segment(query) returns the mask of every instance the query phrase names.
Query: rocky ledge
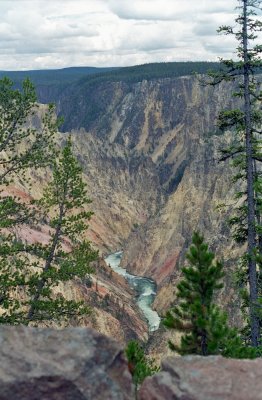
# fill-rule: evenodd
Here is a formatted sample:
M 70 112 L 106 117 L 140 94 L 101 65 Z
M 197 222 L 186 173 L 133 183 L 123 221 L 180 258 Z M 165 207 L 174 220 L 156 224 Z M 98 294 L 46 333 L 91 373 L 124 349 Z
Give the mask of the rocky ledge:
M 160 400 L 164 399 L 181 400 L 262 400 L 262 359 L 250 360 L 246 360 L 226 359 L 219 356 L 199 357 L 201 356 L 187 356 L 185 357 L 170 357 L 163 361 L 161 372 L 145 380 L 140 391 L 139 400 Z
M 3 326 L 0 329 L 0 400 L 84 400 L 88 399 L 105 400 L 127 400 L 135 398 L 131 377 L 122 349 L 115 341 L 88 328 L 70 328 L 59 330 L 40 328 L 13 327 Z
M 69 328 L 58 330 L 47 328 L 37 328 L 0 326 L 0 400 L 135 400 L 135 394 L 131 377 L 122 347 L 115 341 L 88 328 Z M 168 357 L 162 364 L 162 371 L 144 381 L 138 395 L 139 400 L 262 400 L 262 359 L 252 360 L 236 360 L 213 356 L 209 357 L 188 356 L 186 357 Z

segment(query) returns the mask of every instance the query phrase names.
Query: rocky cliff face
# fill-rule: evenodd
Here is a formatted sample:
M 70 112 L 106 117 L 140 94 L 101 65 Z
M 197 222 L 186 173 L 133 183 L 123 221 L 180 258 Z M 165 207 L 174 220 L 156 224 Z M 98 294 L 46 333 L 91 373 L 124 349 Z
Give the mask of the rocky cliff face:
M 74 127 L 76 152 L 83 165 L 89 184 L 96 216 L 91 227 L 94 240 L 103 248 L 112 250 L 124 248 L 123 266 L 133 273 L 154 278 L 160 286 L 155 304 L 159 312 L 164 312 L 174 298 L 173 293 L 173 285 L 179 277 L 179 266 L 183 260 L 194 230 L 201 231 L 219 256 L 231 260 L 239 251 L 228 238 L 229 232 L 226 221 L 228 216 L 227 211 L 218 211 L 217 206 L 221 203 L 232 204 L 234 189 L 231 182 L 232 172 L 227 163 L 219 163 L 219 149 L 232 140 L 230 134 L 221 135 L 216 126 L 216 119 L 220 110 L 232 104 L 231 92 L 232 88 L 229 84 L 222 84 L 214 88 L 201 86 L 196 78 L 188 76 L 174 79 L 166 79 L 129 84 L 118 82 L 103 83 L 97 88 L 74 87 L 73 105 L 62 96 L 59 101 L 59 111 L 69 116 L 66 120 L 65 128 L 70 129 Z M 228 284 L 226 303 L 232 302 L 232 291 Z
M 74 87 L 74 98 L 67 102 L 63 96 L 59 101 L 59 110 L 67 115 L 66 129 L 74 127 L 76 152 L 83 165 L 89 184 L 98 219 L 103 212 L 98 208 L 104 206 L 107 213 L 115 208 L 115 221 L 108 222 L 107 230 L 116 223 L 115 229 L 120 240 L 119 244 L 128 243 L 123 261 L 132 270 L 144 274 L 155 266 L 159 269 L 161 253 L 173 234 L 177 235 L 177 246 L 170 245 L 161 261 L 167 261 L 167 254 L 173 259 L 178 258 L 176 246 L 180 251 L 184 241 L 188 243 L 189 237 L 200 221 L 199 229 L 206 231 L 213 226 L 213 231 L 225 231 L 220 221 L 221 228 L 217 227 L 219 215 L 214 213 L 214 208 L 220 200 L 231 199 L 232 192 L 227 192 L 231 186 L 228 166 L 218 163 L 218 149 L 229 137 L 220 136 L 216 126 L 216 118 L 220 110 L 232 102 L 229 85 L 221 85 L 215 88 L 201 87 L 196 79 L 191 77 L 146 81 L 130 85 L 119 82 L 104 84 L 94 90 Z M 92 113 L 93 104 L 99 104 L 103 113 Z M 160 243 L 152 241 L 153 229 Z M 160 282 L 164 278 L 154 273 L 155 278 Z M 106 215 L 103 214 L 101 221 L 106 221 Z M 103 239 L 105 244 L 109 242 L 108 237 Z M 132 217 L 134 226 L 129 222 Z
M 122 249 L 130 234 L 138 229 L 140 225 L 144 224 L 150 216 L 155 214 L 157 210 L 163 202 L 164 195 L 161 191 L 158 175 L 154 164 L 151 159 L 140 154 L 132 154 L 131 158 L 128 151 L 122 145 L 103 140 L 92 133 L 88 133 L 82 130 L 74 133 L 73 137 L 74 141 L 75 152 L 79 160 L 82 165 L 89 191 L 89 195 L 93 202 L 91 207 L 95 214 L 90 223 L 90 238 L 104 254 Z

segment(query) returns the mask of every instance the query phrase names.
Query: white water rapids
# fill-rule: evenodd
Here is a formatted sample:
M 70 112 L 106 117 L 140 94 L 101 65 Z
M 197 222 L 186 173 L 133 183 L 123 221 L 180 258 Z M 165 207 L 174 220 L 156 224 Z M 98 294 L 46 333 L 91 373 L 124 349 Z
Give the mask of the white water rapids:
M 110 255 L 105 258 L 105 262 L 117 273 L 125 277 L 131 287 L 136 291 L 137 295 L 137 303 L 142 312 L 146 318 L 148 322 L 149 329 L 151 332 L 157 330 L 160 324 L 160 318 L 156 311 L 152 310 L 151 306 L 155 297 L 156 293 L 156 285 L 154 281 L 148 278 L 136 276 L 128 273 L 125 269 L 119 266 L 122 256 L 122 252 L 117 252 Z

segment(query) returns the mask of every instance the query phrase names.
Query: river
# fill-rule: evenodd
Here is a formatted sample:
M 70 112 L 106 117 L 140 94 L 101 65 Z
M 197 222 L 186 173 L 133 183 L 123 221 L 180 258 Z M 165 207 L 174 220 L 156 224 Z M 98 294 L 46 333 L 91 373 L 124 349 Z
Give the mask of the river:
M 105 258 L 105 262 L 117 273 L 125 277 L 131 287 L 136 291 L 137 295 L 137 303 L 148 322 L 149 331 L 154 331 L 158 329 L 160 324 L 160 318 L 156 311 L 152 310 L 151 306 L 154 300 L 156 293 L 156 283 L 151 279 L 143 277 L 136 276 L 128 273 L 126 269 L 119 267 L 123 253 L 120 251 L 110 255 Z

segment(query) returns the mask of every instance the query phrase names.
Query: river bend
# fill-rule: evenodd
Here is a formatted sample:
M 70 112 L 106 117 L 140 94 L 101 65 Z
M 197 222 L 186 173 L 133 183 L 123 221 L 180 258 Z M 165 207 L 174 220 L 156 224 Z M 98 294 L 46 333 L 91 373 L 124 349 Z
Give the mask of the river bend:
M 137 294 L 137 298 L 136 302 L 139 307 L 147 320 L 148 321 L 149 331 L 154 331 L 158 329 L 160 324 L 160 318 L 156 311 L 152 310 L 151 306 L 154 300 L 156 293 L 156 283 L 151 279 L 143 277 L 136 276 L 128 273 L 125 269 L 119 266 L 123 253 L 120 251 L 110 255 L 105 258 L 105 262 L 111 267 L 113 271 L 125 277 L 131 287 L 135 290 Z

